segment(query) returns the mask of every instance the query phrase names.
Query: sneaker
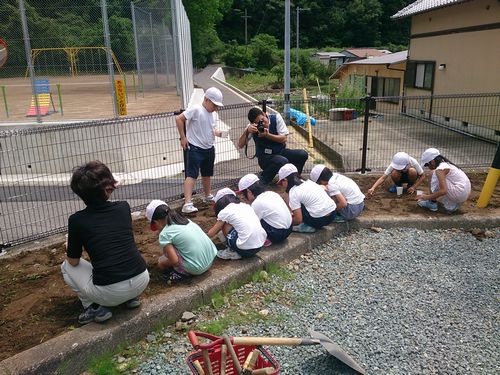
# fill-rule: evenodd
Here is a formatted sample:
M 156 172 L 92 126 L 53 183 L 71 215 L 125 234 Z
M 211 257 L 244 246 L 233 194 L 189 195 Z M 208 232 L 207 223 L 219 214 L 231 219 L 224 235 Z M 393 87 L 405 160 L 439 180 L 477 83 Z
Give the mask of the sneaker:
M 272 245 L 272 241 L 268 239 L 266 239 L 263 245 L 263 247 L 268 247 Z
M 133 309 L 139 307 L 141 303 L 138 297 L 136 297 L 131 299 L 126 302 L 126 307 L 129 309 Z
M 182 213 L 193 213 L 198 212 L 198 210 L 194 205 L 192 202 L 187 202 L 189 203 L 184 204 L 182 208 Z
M 112 312 L 108 308 L 94 303 L 86 308 L 79 316 L 78 321 L 81 325 L 87 324 L 93 321 L 100 323 L 104 322 L 112 317 Z
M 454 204 L 450 207 L 445 207 L 446 212 L 450 214 L 455 212 L 459 209 L 460 205 L 459 203 L 456 203 Z
M 429 211 L 434 211 L 434 212 L 438 210 L 438 204 L 435 202 L 428 200 L 422 200 L 417 202 L 418 206 L 424 208 L 431 210 Z
M 397 192 L 397 188 L 396 185 L 393 185 L 389 187 L 388 190 L 389 193 L 395 193 Z
M 160 277 L 164 280 L 168 282 L 172 282 L 181 281 L 189 278 L 192 276 L 188 275 L 182 274 L 172 269 L 168 269 L 164 271 L 163 271 Z
M 203 202 L 207 204 L 211 204 L 214 203 L 214 198 L 213 194 L 209 194 L 209 195 L 204 197 Z
M 341 215 L 336 215 L 333 221 L 333 222 L 338 223 L 342 223 L 346 222 L 345 218 Z
M 219 258 L 227 260 L 235 260 L 242 259 L 242 257 L 236 252 L 230 249 L 231 248 L 225 248 L 227 249 L 219 250 L 218 249 L 217 256 Z
M 296 232 L 305 233 L 312 233 L 316 232 L 316 229 L 313 227 L 305 223 L 301 223 L 301 224 L 293 226 L 292 229 L 292 231 Z

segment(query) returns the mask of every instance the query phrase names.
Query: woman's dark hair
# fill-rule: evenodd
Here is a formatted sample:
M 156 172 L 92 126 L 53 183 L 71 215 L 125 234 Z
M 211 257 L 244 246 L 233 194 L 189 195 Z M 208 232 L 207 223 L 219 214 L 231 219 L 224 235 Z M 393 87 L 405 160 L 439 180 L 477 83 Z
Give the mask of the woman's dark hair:
M 70 184 L 72 191 L 80 197 L 85 203 L 87 205 L 102 203 L 107 201 L 111 192 L 116 188 L 117 181 L 114 178 L 109 168 L 103 163 L 96 160 L 74 168 Z
M 244 190 L 245 197 L 247 197 L 247 193 L 246 190 L 250 190 L 255 197 L 256 197 L 267 190 L 265 186 L 259 181 L 257 181 L 246 189 Z
M 236 196 L 231 194 L 227 194 L 220 198 L 214 205 L 215 216 L 216 215 L 218 215 L 220 211 L 222 211 L 225 207 L 231 203 L 240 203 L 240 199 Z
M 175 210 L 166 205 L 159 205 L 155 210 L 152 216 L 151 220 L 159 220 L 166 219 L 167 225 L 176 224 L 181 225 L 185 225 L 189 223 L 189 220 Z
M 330 179 L 333 175 L 332 171 L 327 167 L 325 167 L 322 171 L 318 178 L 317 182 L 324 181 L 329 181 Z
M 250 109 L 247 116 L 250 123 L 254 123 L 254 122 L 258 116 L 264 113 L 260 108 L 254 107 Z
M 297 186 L 303 183 L 303 180 L 302 180 L 297 172 L 294 172 L 287 176 L 286 179 L 288 182 L 286 190 L 287 194 L 288 193 L 292 187 Z

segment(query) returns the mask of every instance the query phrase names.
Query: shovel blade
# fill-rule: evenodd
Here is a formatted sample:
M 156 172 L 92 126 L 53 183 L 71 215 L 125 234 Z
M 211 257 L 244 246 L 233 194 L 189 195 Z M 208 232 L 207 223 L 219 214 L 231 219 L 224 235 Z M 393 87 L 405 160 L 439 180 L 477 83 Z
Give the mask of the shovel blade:
M 342 362 L 348 366 L 361 374 L 365 375 L 366 374 L 365 370 L 336 343 L 326 336 L 320 333 L 313 330 L 308 330 L 311 337 L 315 339 L 319 339 L 321 344 L 329 353 Z

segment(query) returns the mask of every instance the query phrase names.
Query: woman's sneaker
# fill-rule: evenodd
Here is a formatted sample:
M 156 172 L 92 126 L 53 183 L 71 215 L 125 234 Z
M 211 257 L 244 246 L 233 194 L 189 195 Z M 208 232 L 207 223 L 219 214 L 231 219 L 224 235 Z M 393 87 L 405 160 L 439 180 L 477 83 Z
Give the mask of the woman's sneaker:
M 184 204 L 182 208 L 182 213 L 193 213 L 198 212 L 198 210 L 194 205 L 192 202 L 187 202 L 189 203 Z
M 438 204 L 435 202 L 428 200 L 422 200 L 417 202 L 418 206 L 424 208 L 431 210 L 429 211 L 434 211 L 434 212 L 438 210 Z
M 446 212 L 449 214 L 456 212 L 460 207 L 460 204 L 458 203 L 456 203 L 448 207 L 445 207 Z
M 219 258 L 227 260 L 238 260 L 243 258 L 237 253 L 229 248 L 225 248 L 227 249 L 219 250 L 218 249 L 217 256 Z
M 204 197 L 203 202 L 206 204 L 210 204 L 214 203 L 214 198 L 213 194 L 209 194 L 209 195 Z
M 138 297 L 136 297 L 131 299 L 126 302 L 126 307 L 129 309 L 133 309 L 139 307 L 141 303 Z
M 312 233 L 316 232 L 316 229 L 313 227 L 305 223 L 301 223 L 301 224 L 293 226 L 292 229 L 292 231 L 296 232 L 305 233 Z
M 100 323 L 106 321 L 112 317 L 112 312 L 108 308 L 94 303 L 86 308 L 78 317 L 78 322 L 83 325 L 89 323 L 93 321 Z

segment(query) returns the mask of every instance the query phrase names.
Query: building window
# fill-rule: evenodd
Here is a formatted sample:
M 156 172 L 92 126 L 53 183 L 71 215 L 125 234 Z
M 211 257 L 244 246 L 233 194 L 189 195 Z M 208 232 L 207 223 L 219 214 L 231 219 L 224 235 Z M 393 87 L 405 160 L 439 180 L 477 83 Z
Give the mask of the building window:
M 431 62 L 409 61 L 407 64 L 406 74 L 405 79 L 406 87 L 410 87 L 423 89 L 428 90 L 432 90 L 433 86 L 435 66 L 435 62 Z

